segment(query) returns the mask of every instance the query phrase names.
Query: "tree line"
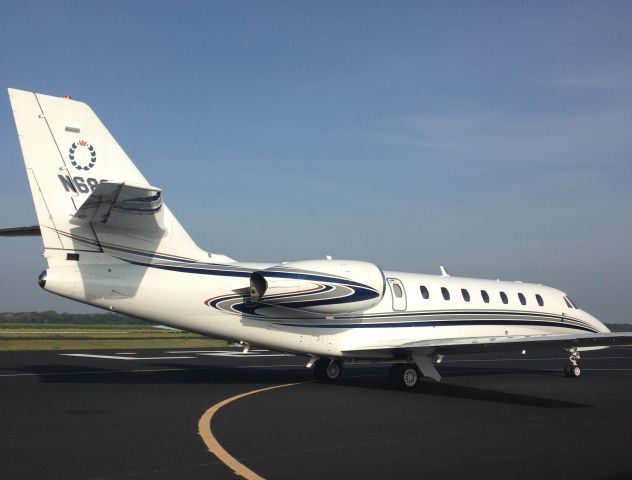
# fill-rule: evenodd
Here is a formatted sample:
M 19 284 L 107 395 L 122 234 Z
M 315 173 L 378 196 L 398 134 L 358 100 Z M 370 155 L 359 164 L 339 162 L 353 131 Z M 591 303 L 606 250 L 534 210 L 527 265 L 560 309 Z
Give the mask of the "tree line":
M 12 312 L 0 313 L 0 323 L 41 324 L 109 325 L 149 325 L 149 323 L 123 315 L 114 313 L 93 313 L 89 314 L 63 313 L 59 313 L 52 310 L 41 312 Z

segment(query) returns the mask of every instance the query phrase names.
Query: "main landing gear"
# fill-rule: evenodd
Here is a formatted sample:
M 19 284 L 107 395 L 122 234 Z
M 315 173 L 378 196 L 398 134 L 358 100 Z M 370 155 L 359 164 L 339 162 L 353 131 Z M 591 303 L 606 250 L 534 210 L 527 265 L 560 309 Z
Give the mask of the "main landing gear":
M 388 374 L 390 383 L 397 388 L 405 390 L 413 389 L 417 384 L 419 380 L 423 375 L 415 363 L 396 363 L 391 366 Z
M 341 360 L 319 359 L 313 363 L 314 373 L 317 379 L 322 382 L 328 382 L 332 383 L 337 381 L 341 376 L 343 368 L 343 364 Z
M 398 388 L 405 390 L 409 390 L 414 388 L 423 377 L 439 383 L 441 377 L 434 365 L 430 355 L 421 353 L 416 354 L 412 351 L 406 363 L 396 363 L 392 365 L 389 371 L 389 379 L 391 383 Z M 315 356 L 312 356 L 306 367 L 313 367 L 315 376 L 318 381 L 332 383 L 338 381 L 342 374 L 344 364 L 342 359 L 319 358 Z M 442 355 L 436 357 L 437 363 L 441 363 Z
M 581 376 L 581 369 L 578 364 L 578 360 L 580 359 L 580 355 L 576 348 L 574 348 L 569 350 L 570 354 L 569 359 L 569 364 L 565 367 L 564 372 L 567 377 L 575 378 Z
M 405 390 L 412 390 L 419 382 L 423 378 L 439 382 L 441 377 L 434 364 L 432 358 L 432 352 L 427 352 L 419 351 L 417 352 L 410 352 L 407 363 L 396 363 L 392 365 L 389 371 L 389 379 L 391 384 L 397 388 Z M 438 354 L 435 358 L 437 363 L 441 363 L 443 356 Z

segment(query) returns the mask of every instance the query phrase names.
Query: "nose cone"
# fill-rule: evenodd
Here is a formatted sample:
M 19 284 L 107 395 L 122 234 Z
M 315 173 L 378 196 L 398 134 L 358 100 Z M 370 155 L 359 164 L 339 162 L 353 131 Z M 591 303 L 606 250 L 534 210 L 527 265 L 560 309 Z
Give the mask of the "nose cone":
M 609 333 L 610 329 L 602 322 L 594 316 L 588 313 L 589 312 L 582 311 L 583 316 L 582 318 L 589 322 L 599 333 Z
M 44 270 L 39 276 L 37 282 L 40 287 L 44 289 L 46 284 L 47 274 L 47 270 Z

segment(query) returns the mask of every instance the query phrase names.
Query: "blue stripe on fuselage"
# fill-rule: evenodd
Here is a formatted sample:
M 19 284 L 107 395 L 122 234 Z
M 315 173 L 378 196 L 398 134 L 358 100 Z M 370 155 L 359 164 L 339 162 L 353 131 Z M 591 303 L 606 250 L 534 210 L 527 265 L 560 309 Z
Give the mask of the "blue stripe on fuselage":
M 397 322 L 369 323 L 337 324 L 301 324 L 279 323 L 277 324 L 290 327 L 311 328 L 351 329 L 356 328 L 400 328 L 423 327 L 452 326 L 500 326 L 504 325 L 537 326 L 552 326 L 587 331 L 593 333 L 598 333 L 597 330 L 577 325 L 571 325 L 566 323 L 523 320 L 446 320 L 442 321 Z

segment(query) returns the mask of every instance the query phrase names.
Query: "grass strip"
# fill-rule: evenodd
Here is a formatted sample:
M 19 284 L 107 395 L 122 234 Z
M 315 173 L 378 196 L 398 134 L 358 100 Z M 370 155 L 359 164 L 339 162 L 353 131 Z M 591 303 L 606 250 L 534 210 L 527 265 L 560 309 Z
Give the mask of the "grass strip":
M 213 339 L 192 333 L 148 328 L 144 326 L 111 325 L 106 326 L 94 325 L 5 324 L 0 329 L 0 351 L 20 351 L 73 350 L 94 350 L 117 349 L 123 350 L 156 349 L 214 348 L 226 346 L 226 341 Z
M 212 348 L 223 347 L 227 345 L 226 341 L 213 339 L 167 340 L 163 339 L 147 340 L 93 340 L 0 340 L 0 351 L 52 351 L 91 350 L 111 350 L 130 351 L 144 349 L 177 349 L 200 348 Z

